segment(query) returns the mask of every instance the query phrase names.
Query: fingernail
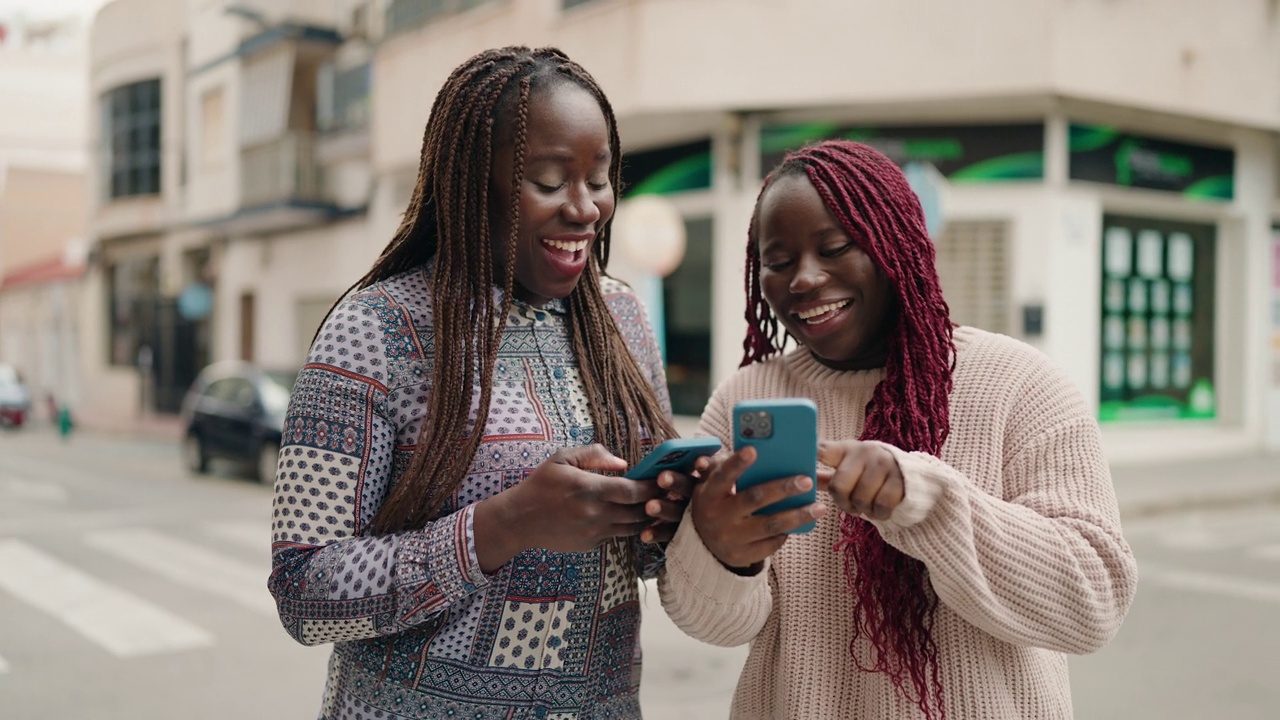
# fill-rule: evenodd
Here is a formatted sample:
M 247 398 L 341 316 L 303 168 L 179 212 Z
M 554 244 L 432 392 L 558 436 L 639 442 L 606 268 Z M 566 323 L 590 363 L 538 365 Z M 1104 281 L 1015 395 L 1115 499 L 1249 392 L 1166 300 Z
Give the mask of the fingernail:
M 827 512 L 826 506 L 819 504 L 810 505 L 810 513 L 812 518 L 819 519 L 823 517 Z
M 640 537 L 642 541 L 647 543 L 652 541 L 654 536 L 652 531 L 648 530 L 641 531 Z
M 812 485 L 812 479 L 807 476 L 801 476 L 796 479 L 795 484 L 798 490 L 804 491 L 809 489 Z

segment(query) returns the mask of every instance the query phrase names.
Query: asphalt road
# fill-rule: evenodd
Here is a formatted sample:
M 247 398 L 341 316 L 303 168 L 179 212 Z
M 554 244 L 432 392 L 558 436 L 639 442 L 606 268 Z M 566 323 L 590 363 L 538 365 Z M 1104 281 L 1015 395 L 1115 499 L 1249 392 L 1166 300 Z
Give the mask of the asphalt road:
M 328 650 L 298 646 L 279 627 L 265 584 L 269 563 L 270 491 L 217 466 L 212 476 L 193 477 L 181 470 L 175 445 L 81 435 L 64 444 L 37 428 L 17 433 L 0 433 L 0 716 L 6 720 L 131 719 L 308 719 L 316 716 Z M 1280 717 L 1280 643 L 1280 506 L 1262 506 L 1168 515 L 1128 523 L 1125 530 L 1138 556 L 1142 577 L 1138 598 L 1119 637 L 1101 653 L 1071 660 L 1077 718 L 1259 719 Z M 702 645 L 680 634 L 662 614 L 655 587 L 645 590 L 643 707 L 649 720 L 686 720 L 725 717 L 746 648 L 722 649 Z

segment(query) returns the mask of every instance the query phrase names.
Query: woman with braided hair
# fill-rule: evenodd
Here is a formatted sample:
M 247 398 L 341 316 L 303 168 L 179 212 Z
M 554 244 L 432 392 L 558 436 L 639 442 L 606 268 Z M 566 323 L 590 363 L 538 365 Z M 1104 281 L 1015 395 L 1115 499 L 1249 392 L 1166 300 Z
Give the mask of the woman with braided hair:
M 437 95 L 425 131 L 418 181 L 401 226 L 373 267 L 332 310 L 315 339 L 290 401 L 275 488 L 272 590 L 285 629 L 302 644 L 334 644 L 320 718 L 336 720 L 420 718 L 638 718 L 638 577 L 654 577 L 687 501 L 689 478 L 665 473 L 656 484 L 617 477 L 652 445 L 674 435 L 660 353 L 635 295 L 604 275 L 620 176 L 620 148 L 613 111 L 595 80 L 558 50 L 514 47 L 482 52 L 455 69 Z
M 769 516 L 753 512 L 811 487 L 808 477 L 784 478 L 736 494 L 733 482 L 756 457 L 750 449 L 705 463 L 685 521 L 669 547 L 660 586 L 666 611 L 689 635 L 717 645 L 752 645 L 733 703 L 734 718 L 1011 719 L 1071 717 L 1066 654 L 1097 651 L 1117 632 L 1136 590 L 1136 564 L 1121 531 L 1116 500 L 1095 420 L 1068 376 L 1039 352 L 1011 338 L 953 324 L 942 296 L 920 205 L 899 169 L 884 155 L 856 142 L 827 141 L 790 154 L 765 180 L 750 226 L 747 257 L 748 331 L 742 368 L 716 390 L 702 418 L 702 431 L 732 442 L 732 407 L 740 399 L 805 396 L 819 407 L 819 503 Z M 785 534 L 818 519 L 812 534 Z M 784 352 L 787 337 L 799 346 Z

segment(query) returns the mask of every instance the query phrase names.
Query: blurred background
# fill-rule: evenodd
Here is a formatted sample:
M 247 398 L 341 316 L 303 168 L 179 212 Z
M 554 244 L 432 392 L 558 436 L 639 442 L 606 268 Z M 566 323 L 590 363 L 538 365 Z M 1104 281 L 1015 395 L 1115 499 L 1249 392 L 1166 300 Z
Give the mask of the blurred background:
M 661 336 L 675 409 L 690 430 L 715 384 L 737 368 L 745 326 L 742 278 L 746 227 L 763 174 L 790 148 L 837 136 L 874 144 L 905 167 L 927 211 L 945 294 L 955 321 L 1015 336 L 1045 351 L 1072 375 L 1096 410 L 1144 583 L 1128 625 L 1109 649 L 1073 664 L 1079 717 L 1280 717 L 1280 692 L 1271 688 L 1280 580 L 1280 284 L 1280 1 L 1252 0 L 463 0 L 0 0 L 0 425 L 0 549 L 0 717 L 315 717 L 326 654 L 293 646 L 273 622 L 265 587 L 270 487 L 243 482 L 270 473 L 282 400 L 325 312 L 385 246 L 411 196 L 429 104 L 449 71 L 474 52 L 502 44 L 559 45 L 600 80 L 618 115 L 624 148 L 624 191 L 611 270 L 640 291 Z M 645 706 L 650 718 L 723 717 L 744 651 L 705 648 L 671 630 L 650 591 Z M 86 616 L 74 599 L 113 597 L 110 617 Z M 132 699 L 117 716 L 98 703 L 113 687 Z

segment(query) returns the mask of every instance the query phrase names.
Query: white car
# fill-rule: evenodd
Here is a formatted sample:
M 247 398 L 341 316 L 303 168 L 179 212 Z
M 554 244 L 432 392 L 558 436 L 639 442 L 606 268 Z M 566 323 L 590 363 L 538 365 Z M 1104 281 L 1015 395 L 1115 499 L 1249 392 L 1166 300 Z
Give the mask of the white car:
M 6 364 L 0 364 L 0 426 L 19 427 L 24 424 L 29 414 L 31 405 L 31 397 L 30 392 L 15 368 Z

